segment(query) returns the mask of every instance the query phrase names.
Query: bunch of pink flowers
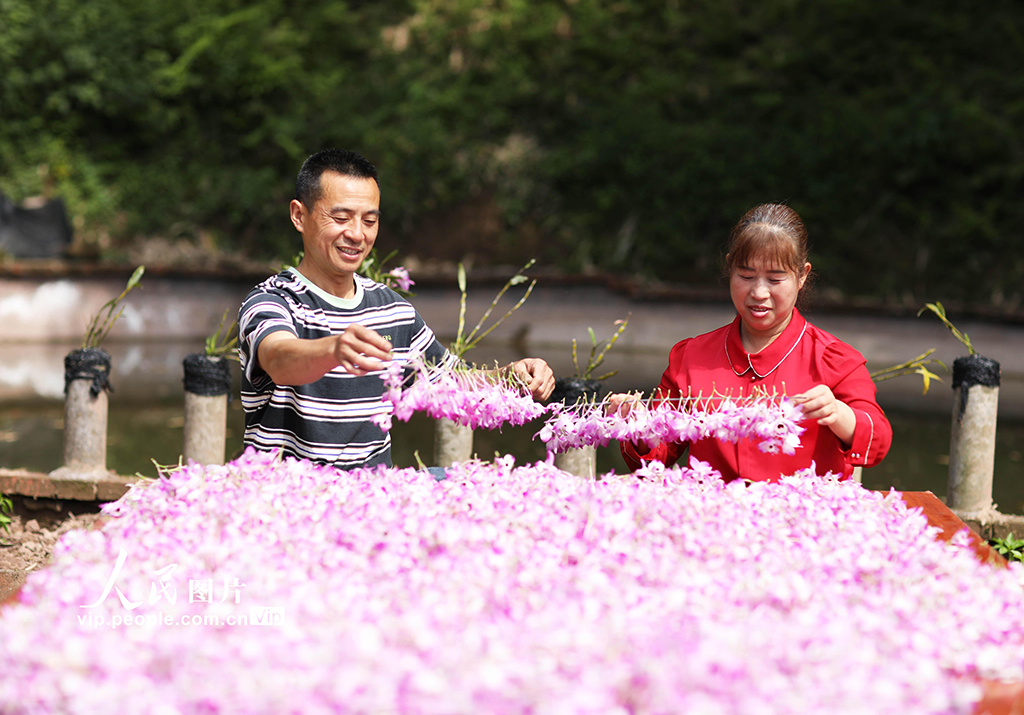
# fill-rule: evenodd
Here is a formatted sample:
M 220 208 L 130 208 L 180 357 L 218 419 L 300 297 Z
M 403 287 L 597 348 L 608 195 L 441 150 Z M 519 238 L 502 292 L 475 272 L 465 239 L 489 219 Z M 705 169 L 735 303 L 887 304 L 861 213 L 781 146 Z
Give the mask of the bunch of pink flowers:
M 546 414 L 550 415 L 536 436 L 545 443 L 550 454 L 587 446 L 603 446 L 615 440 L 653 445 L 662 442 L 688 442 L 704 439 L 716 439 L 736 442 L 744 438 L 756 439 L 763 452 L 793 454 L 805 429 L 799 425 L 803 415 L 800 408 L 784 397 L 760 396 L 738 400 L 726 397 L 665 400 L 651 410 L 641 406 L 623 417 L 616 411 L 609 411 L 603 402 L 581 402 L 569 407 L 556 402 L 545 407 L 534 401 L 525 387 L 514 374 L 500 375 L 499 371 L 461 370 L 443 370 L 426 365 L 417 357 L 407 363 L 392 362 L 381 377 L 386 387 L 384 399 L 392 408 L 373 419 L 384 431 L 390 430 L 393 417 L 406 422 L 417 410 L 475 428 L 497 429 L 505 424 L 520 425 Z
M 545 414 L 546 408 L 533 400 L 526 387 L 516 375 L 499 370 L 457 369 L 442 369 L 427 365 L 419 357 L 406 363 L 392 361 L 381 377 L 385 384 L 384 401 L 392 406 L 390 410 L 373 419 L 385 431 L 389 431 L 393 418 L 408 422 L 413 413 L 421 411 L 435 418 L 445 418 L 471 428 L 500 429 L 504 424 L 521 425 Z
M 1024 676 L 1024 595 L 1019 564 L 1002 570 L 977 562 L 963 538 L 941 544 L 919 511 L 909 510 L 897 494 L 869 492 L 857 484 L 800 474 L 776 484 L 725 484 L 705 465 L 667 469 L 653 462 L 642 475 L 592 481 L 573 477 L 546 463 L 516 467 L 511 457 L 456 466 L 443 483 L 412 469 L 339 470 L 250 450 L 230 465 L 181 468 L 104 509 L 112 518 L 100 531 L 72 531 L 58 544 L 50 567 L 30 574 L 18 602 L 0 612 L 0 712 L 16 715 L 67 713 L 505 713 L 906 713 L 969 713 L 980 697 L 979 678 L 1019 680 Z
M 663 442 L 689 442 L 705 439 L 716 439 L 735 443 L 744 438 L 756 439 L 763 452 L 793 454 L 805 429 L 798 424 L 802 419 L 801 409 L 786 398 L 759 397 L 745 400 L 692 398 L 674 401 L 665 400 L 651 410 L 639 405 L 623 417 L 618 411 L 609 411 L 603 403 L 581 403 L 565 409 L 555 409 L 537 436 L 547 444 L 549 452 L 561 452 L 571 448 L 606 445 L 613 440 L 654 445 Z

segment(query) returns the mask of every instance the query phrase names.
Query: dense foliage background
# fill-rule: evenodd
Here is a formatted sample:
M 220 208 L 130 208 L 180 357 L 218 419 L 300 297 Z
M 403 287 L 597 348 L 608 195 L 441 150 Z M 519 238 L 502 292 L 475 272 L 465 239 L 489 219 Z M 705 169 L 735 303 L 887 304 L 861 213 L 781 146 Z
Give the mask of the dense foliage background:
M 786 200 L 806 218 L 821 284 L 851 297 L 869 295 L 895 302 L 964 299 L 1011 310 L 1020 302 L 1024 263 L 1024 34 L 1024 5 L 1008 0 L 975 5 L 947 0 L 765 0 L 754 4 L 719 0 L 292 0 L 0 0 L 0 188 L 14 198 L 60 194 L 72 208 L 82 250 L 114 255 L 140 236 L 160 236 L 212 243 L 256 255 L 290 255 L 298 244 L 285 210 L 299 163 L 310 152 L 329 145 L 358 149 L 378 165 L 382 175 L 386 244 L 419 256 L 519 263 L 532 256 L 568 270 L 596 269 L 673 281 L 714 282 L 727 230 L 748 207 L 765 200 Z

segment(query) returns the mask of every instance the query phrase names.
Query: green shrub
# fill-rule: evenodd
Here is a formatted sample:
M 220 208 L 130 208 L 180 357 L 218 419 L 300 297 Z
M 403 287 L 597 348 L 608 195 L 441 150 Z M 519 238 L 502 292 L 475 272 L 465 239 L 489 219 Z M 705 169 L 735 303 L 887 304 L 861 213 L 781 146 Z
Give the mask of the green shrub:
M 728 230 L 747 208 L 765 201 L 788 201 L 806 219 L 821 283 L 847 295 L 871 295 L 911 305 L 932 294 L 1014 307 L 1024 284 L 1024 173 L 1019 138 L 1024 132 L 1020 72 L 1024 50 L 1015 33 L 1024 21 L 1024 5 L 1000 0 L 978 10 L 953 2 L 768 0 L 760 3 L 546 0 L 526 3 L 432 0 L 338 3 L 325 0 L 186 0 L 174 4 L 148 0 L 0 0 L 0 188 L 18 198 L 40 193 L 65 196 L 78 226 L 105 252 L 138 235 L 213 235 L 220 244 L 255 254 L 291 255 L 296 247 L 285 209 L 301 159 L 326 145 L 358 149 L 378 165 L 382 180 L 383 240 L 407 256 L 473 251 L 519 265 L 531 256 L 568 270 L 597 269 L 675 281 L 714 282 Z M 487 215 L 486 230 L 469 227 L 466 247 L 449 238 L 464 222 L 454 210 L 473 203 Z

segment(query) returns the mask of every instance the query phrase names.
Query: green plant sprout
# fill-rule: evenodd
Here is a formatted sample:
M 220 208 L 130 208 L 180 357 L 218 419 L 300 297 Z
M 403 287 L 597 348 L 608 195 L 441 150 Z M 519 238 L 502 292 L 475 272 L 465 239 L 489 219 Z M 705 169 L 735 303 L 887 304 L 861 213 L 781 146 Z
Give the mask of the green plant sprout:
M 126 287 L 119 296 L 109 301 L 101 307 L 97 314 L 93 316 L 88 326 L 82 348 L 97 348 L 102 341 L 106 337 L 113 325 L 123 313 L 124 307 L 115 316 L 114 311 L 127 294 L 138 285 L 145 270 L 144 266 L 139 266 L 133 273 L 128 282 Z
M 591 379 L 592 374 L 604 361 L 606 354 L 616 342 L 628 324 L 631 313 L 623 320 L 617 320 L 612 324 L 620 326 L 609 340 L 597 342 L 596 336 L 592 328 L 588 326 L 588 330 L 592 345 L 585 370 L 581 371 L 579 365 L 577 357 L 577 342 L 575 337 L 572 341 L 572 359 L 575 372 L 574 377 L 586 380 Z M 600 381 L 611 377 L 618 373 L 618 369 L 593 379 Z
M 183 457 L 179 456 L 177 464 L 161 464 L 154 458 L 149 459 L 156 469 L 157 475 L 156 479 L 163 478 L 173 473 L 181 470 L 185 468 Z M 150 480 L 155 478 L 137 471 L 134 475 L 140 478 Z
M 239 360 L 236 349 L 238 341 L 237 320 L 233 320 L 221 337 L 229 309 L 225 309 L 217 330 L 213 335 L 206 338 L 205 343 L 205 356 L 211 358 L 223 358 Z
M 918 374 L 922 376 L 923 382 L 923 395 L 927 394 L 931 378 L 942 382 L 941 378 L 926 367 L 934 362 L 940 365 L 945 369 L 949 370 L 939 359 L 929 357 L 935 352 L 935 348 L 931 348 L 924 353 L 901 364 L 886 368 L 870 373 L 870 376 L 875 383 L 911 374 Z
M 1004 538 L 1000 538 L 989 540 L 989 544 L 1008 560 L 1015 561 L 1024 561 L 1024 539 L 1015 539 L 1012 531 Z
M 524 282 L 528 279 L 523 273 L 534 265 L 537 260 L 531 259 L 505 283 L 479 321 L 468 335 L 464 335 L 467 294 L 466 272 L 463 263 L 458 263 L 458 285 L 461 293 L 458 332 L 455 340 L 450 347 L 450 351 L 460 359 L 506 319 L 514 313 L 528 298 L 536 284 L 535 278 L 530 284 L 522 298 L 507 312 L 492 325 L 481 333 L 478 333 L 504 294 L 511 287 Z
M 417 468 L 421 471 L 427 471 L 427 466 L 423 461 L 417 448 L 414 452 L 414 457 L 417 464 Z
M 933 303 L 928 303 L 916 314 L 919 316 L 928 310 L 934 313 L 952 333 L 968 350 L 971 356 L 978 354 L 973 347 L 967 334 L 960 331 L 947 318 L 945 310 L 940 301 Z
M 280 270 L 283 271 L 292 268 L 296 268 L 301 262 L 304 257 L 304 250 L 300 250 L 294 254 L 289 261 L 283 261 L 280 265 Z
M 390 273 L 384 271 L 384 265 L 398 253 L 397 249 L 393 250 L 382 259 L 377 258 L 376 248 L 372 248 L 360 267 L 360 273 L 369 279 L 387 286 L 399 294 L 407 298 L 415 295 L 399 285 L 399 279 Z
M 372 248 L 360 266 L 359 272 L 366 277 L 379 283 L 384 283 L 384 265 L 398 253 L 397 249 L 390 252 L 382 259 L 378 259 L 377 255 L 376 248 Z
M 12 521 L 11 516 L 13 512 L 13 504 L 9 498 L 2 494 L 0 494 L 0 527 L 5 531 L 10 532 L 10 525 Z

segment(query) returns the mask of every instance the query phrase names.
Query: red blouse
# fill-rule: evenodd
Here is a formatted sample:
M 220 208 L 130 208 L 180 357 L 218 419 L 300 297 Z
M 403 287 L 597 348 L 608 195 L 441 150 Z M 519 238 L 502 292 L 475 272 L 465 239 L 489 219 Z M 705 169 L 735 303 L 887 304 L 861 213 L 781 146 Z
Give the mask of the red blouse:
M 773 481 L 814 464 L 819 475 L 830 472 L 848 477 L 856 465 L 872 467 L 886 456 L 892 440 L 892 428 L 876 401 L 876 389 L 860 353 L 828 333 L 813 326 L 797 310 L 782 335 L 757 354 L 749 354 L 742 347 L 739 316 L 729 326 L 676 343 L 670 354 L 669 363 L 655 394 L 657 398 L 721 394 L 743 397 L 751 394 L 755 388 L 788 395 L 797 395 L 819 384 L 827 385 L 837 398 L 853 409 L 857 421 L 851 447 L 846 450 L 832 430 L 809 419 L 801 423 L 805 430 L 794 455 L 762 453 L 756 440 L 744 439 L 736 444 L 706 438 L 690 445 L 690 455 L 715 467 L 727 482 L 740 477 L 753 481 Z M 635 471 L 642 462 L 658 460 L 670 466 L 683 454 L 687 444 L 662 444 L 648 450 L 645 445 L 620 444 L 626 464 Z

